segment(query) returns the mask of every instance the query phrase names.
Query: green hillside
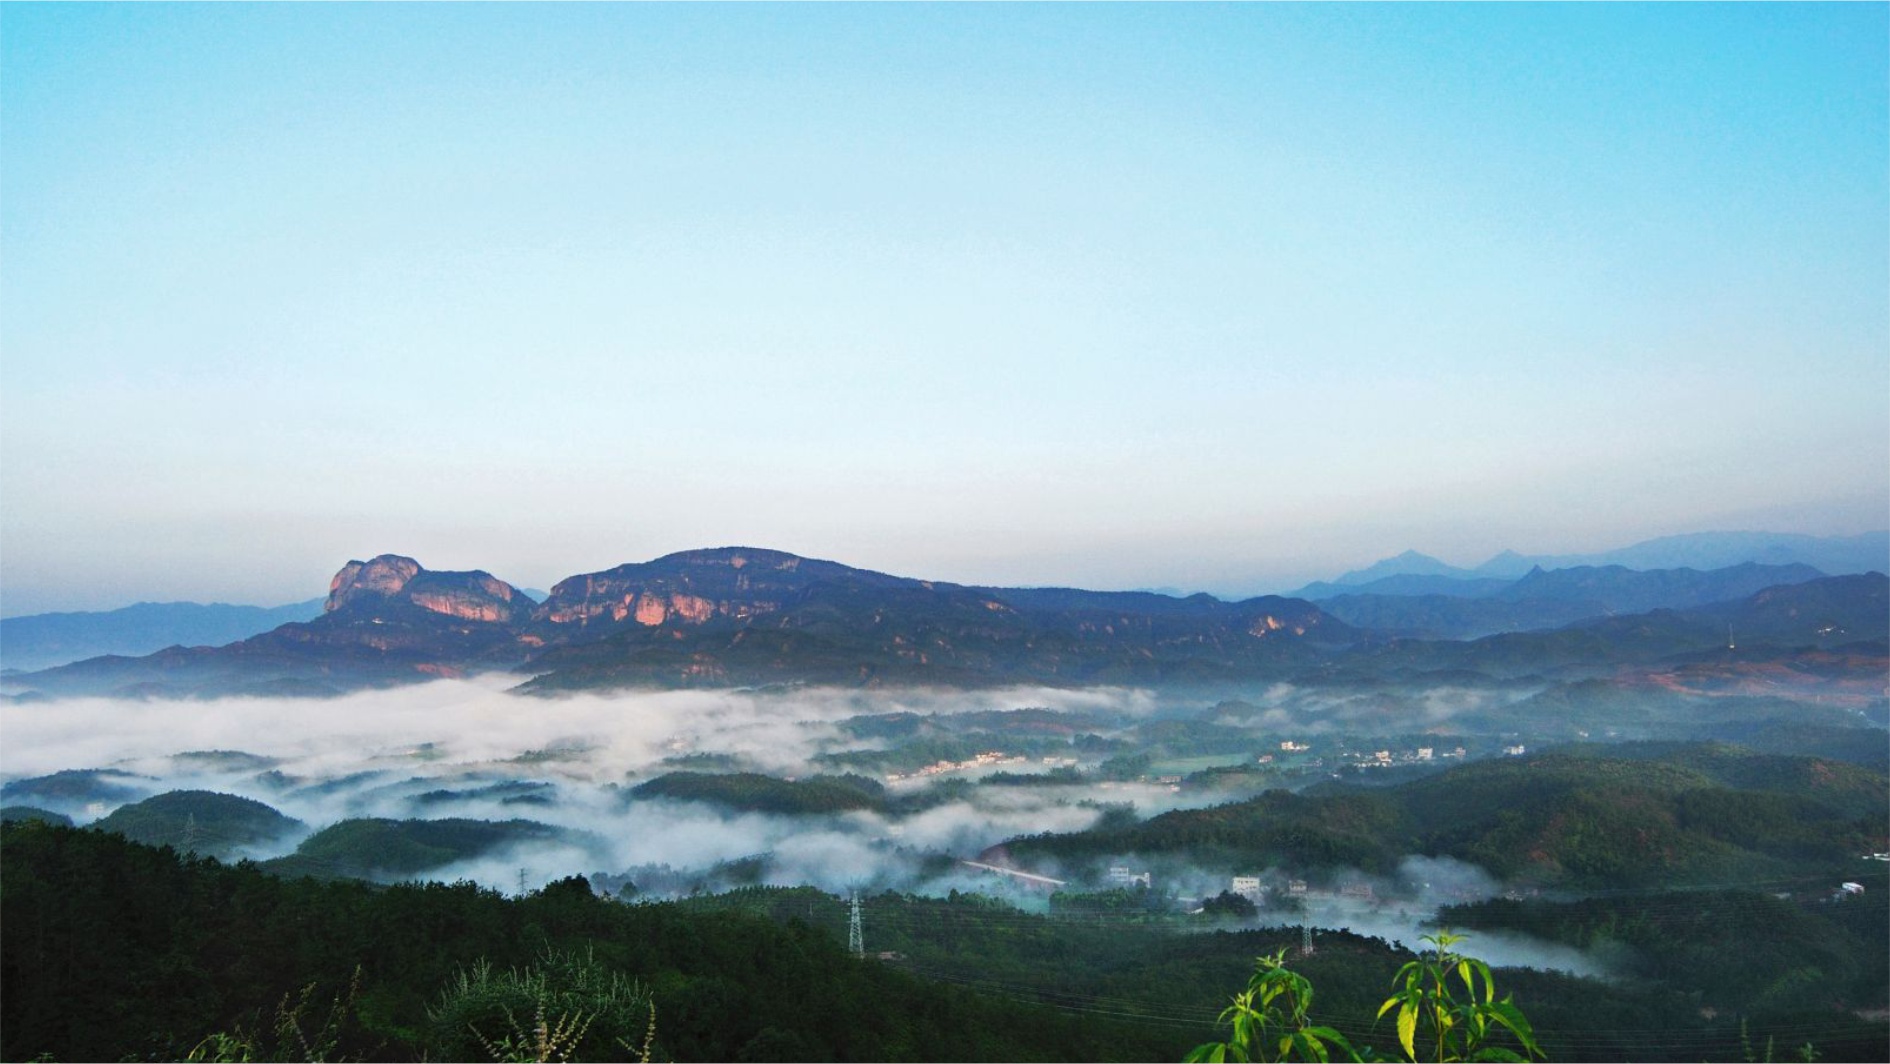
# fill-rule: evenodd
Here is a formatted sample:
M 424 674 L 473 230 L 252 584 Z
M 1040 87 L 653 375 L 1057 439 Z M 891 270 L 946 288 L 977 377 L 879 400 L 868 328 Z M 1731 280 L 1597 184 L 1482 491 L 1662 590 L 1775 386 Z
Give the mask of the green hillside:
M 1882 992 L 1890 973 L 1890 954 L 1881 947 L 1890 937 L 1890 910 L 1880 895 L 1890 879 L 1881 868 L 1853 873 L 1868 886 L 1865 895 L 1835 899 L 1816 891 L 1809 905 L 1801 897 L 1758 892 L 1705 891 L 1659 896 L 1620 893 L 1573 901 L 1495 899 L 1446 909 L 1439 918 L 1458 928 L 1515 931 L 1585 949 L 1611 959 L 1622 976 L 1672 987 L 1722 1011 L 1748 1007 L 1778 1012 L 1807 1011 L 1830 1006 L 1854 1009 L 1882 1007 Z
M 280 1003 L 310 1000 L 300 1019 L 312 1036 L 353 980 L 359 990 L 340 1012 L 330 1059 L 469 1059 L 479 1048 L 429 1015 L 457 976 L 483 960 L 500 973 L 538 963 L 549 950 L 635 983 L 655 1004 L 654 1060 L 1176 1060 L 1210 1025 L 1180 1029 L 1056 1013 L 1049 1008 L 926 982 L 881 963 L 857 961 L 823 930 L 732 912 L 696 913 L 675 905 L 627 905 L 596 898 L 581 878 L 562 881 L 524 899 L 508 899 L 468 884 L 377 887 L 357 882 L 280 879 L 257 868 L 187 860 L 106 834 L 8 823 L 0 833 L 7 887 L 0 901 L 0 1059 L 182 1059 L 212 1032 L 242 1034 L 273 1045 Z M 281 1052 L 307 1052 L 291 1041 Z
M 1169 812 L 1139 823 L 1104 826 L 1082 833 L 1015 838 L 1004 845 L 1011 857 L 1026 864 L 1039 859 L 1094 866 L 1118 855 L 1187 855 L 1203 866 L 1229 872 L 1279 866 L 1302 871 L 1346 867 L 1387 875 L 1405 854 L 1447 856 L 1475 863 L 1501 878 L 1550 886 L 1649 886 L 1774 877 L 1845 863 L 1861 852 L 1883 849 L 1890 785 L 1883 774 L 1855 764 L 1812 757 L 1767 755 L 1714 744 L 1624 744 L 1475 762 L 1393 786 L 1364 790 L 1331 782 L 1300 794 L 1278 791 L 1217 807 Z
M 631 793 L 637 798 L 665 798 L 708 802 L 735 810 L 798 815 L 818 815 L 882 807 L 885 795 L 884 787 L 875 780 L 855 775 L 814 777 L 791 781 L 754 773 L 723 773 L 673 772 L 656 778 L 634 788 Z
M 226 858 L 254 846 L 270 843 L 303 829 L 302 821 L 285 816 L 262 802 L 233 795 L 197 790 L 167 792 L 121 807 L 91 825 L 95 829 L 120 834 L 133 841 Z
M 30 820 L 38 820 L 50 824 L 61 826 L 72 826 L 73 821 L 63 814 L 25 805 L 9 805 L 0 808 L 0 823 Z
M 458 818 L 393 820 L 384 818 L 348 819 L 320 830 L 302 842 L 294 854 L 265 863 L 268 868 L 281 874 L 392 879 L 417 875 L 462 860 L 481 856 L 511 843 L 534 841 L 569 841 L 581 837 L 563 829 L 529 820 L 490 821 Z

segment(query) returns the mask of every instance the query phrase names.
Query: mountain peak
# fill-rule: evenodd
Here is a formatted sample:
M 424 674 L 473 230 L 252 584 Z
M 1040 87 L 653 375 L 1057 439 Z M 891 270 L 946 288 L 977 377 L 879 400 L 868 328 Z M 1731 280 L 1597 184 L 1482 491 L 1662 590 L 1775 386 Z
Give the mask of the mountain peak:
M 1345 585 L 1362 584 L 1387 577 L 1412 575 L 1456 577 L 1469 574 L 1434 557 L 1412 550 L 1407 550 L 1395 556 L 1381 560 L 1363 569 L 1349 572 L 1337 578 L 1333 583 Z
M 372 595 L 384 598 L 398 594 L 423 568 L 412 558 L 391 554 L 382 554 L 368 561 L 350 560 L 331 580 L 329 596 L 323 612 L 332 612 L 365 595 Z
M 761 569 L 795 569 L 809 559 L 787 552 L 762 548 L 730 546 L 682 551 L 661 557 L 648 564 L 656 566 L 669 565 L 713 565 L 741 569 L 751 566 Z
M 483 571 L 453 572 L 428 570 L 410 557 L 384 553 L 366 562 L 351 560 L 333 578 L 324 611 L 327 615 L 351 606 L 373 608 L 382 603 L 403 603 L 459 619 L 496 622 L 525 618 L 533 607 L 532 601 L 508 584 Z
M 1525 576 L 1533 569 L 1542 567 L 1537 563 L 1543 560 L 1541 557 L 1524 555 L 1512 549 L 1505 549 L 1475 568 L 1474 573 L 1479 576 L 1499 579 L 1512 580 Z

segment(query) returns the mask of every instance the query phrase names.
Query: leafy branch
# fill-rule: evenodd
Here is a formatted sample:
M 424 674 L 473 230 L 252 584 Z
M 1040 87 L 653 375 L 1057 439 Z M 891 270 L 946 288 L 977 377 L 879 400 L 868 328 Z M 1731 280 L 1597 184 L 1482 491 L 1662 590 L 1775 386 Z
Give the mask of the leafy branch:
M 1494 978 L 1486 962 L 1453 952 L 1462 937 L 1446 931 L 1423 939 L 1435 949 L 1405 964 L 1393 979 L 1393 993 L 1378 1010 L 1377 1019 L 1394 1011 L 1398 1045 L 1410 1062 L 1523 1061 L 1546 1057 L 1536 1042 L 1531 1024 L 1509 996 L 1497 999 Z M 1257 959 L 1255 975 L 1219 1019 L 1233 1028 L 1230 1040 L 1200 1045 L 1184 1059 L 1191 1063 L 1314 1061 L 1379 1059 L 1371 1048 L 1355 1049 L 1334 1027 L 1312 1024 L 1309 1015 L 1314 993 L 1310 980 L 1286 968 L 1284 950 Z M 1521 1045 L 1523 1054 L 1492 1040 L 1505 1032 Z

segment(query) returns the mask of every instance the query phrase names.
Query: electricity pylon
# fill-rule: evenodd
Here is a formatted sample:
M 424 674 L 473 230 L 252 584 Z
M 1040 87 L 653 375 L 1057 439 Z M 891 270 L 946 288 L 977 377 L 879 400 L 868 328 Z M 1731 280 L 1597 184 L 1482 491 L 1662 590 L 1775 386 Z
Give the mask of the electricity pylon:
M 864 958 L 862 918 L 859 898 L 856 892 L 849 891 L 849 918 L 848 949 L 858 958 Z

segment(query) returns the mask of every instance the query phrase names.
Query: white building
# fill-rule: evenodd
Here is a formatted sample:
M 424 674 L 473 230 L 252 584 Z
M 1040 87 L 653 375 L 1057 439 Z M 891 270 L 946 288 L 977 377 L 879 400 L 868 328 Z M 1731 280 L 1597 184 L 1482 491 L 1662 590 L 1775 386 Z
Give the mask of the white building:
M 1146 888 L 1152 887 L 1152 875 L 1148 872 L 1136 873 L 1126 866 L 1114 866 L 1109 869 L 1107 877 L 1108 881 L 1112 883 L 1125 886 L 1139 884 Z

